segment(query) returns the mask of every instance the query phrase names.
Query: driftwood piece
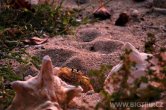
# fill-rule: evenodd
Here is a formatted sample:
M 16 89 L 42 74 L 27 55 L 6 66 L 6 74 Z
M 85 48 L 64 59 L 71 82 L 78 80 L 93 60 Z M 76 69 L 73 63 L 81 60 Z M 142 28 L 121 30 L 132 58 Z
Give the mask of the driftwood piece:
M 153 9 L 153 13 L 154 12 L 166 15 L 166 8 L 158 8 L 154 7 Z

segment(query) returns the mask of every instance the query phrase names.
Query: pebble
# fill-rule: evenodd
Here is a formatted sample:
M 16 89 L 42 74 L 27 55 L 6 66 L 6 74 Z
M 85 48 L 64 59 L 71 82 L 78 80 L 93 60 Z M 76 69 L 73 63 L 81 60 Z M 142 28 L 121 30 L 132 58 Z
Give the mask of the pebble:
M 37 49 L 45 49 L 43 45 L 35 45 L 34 48 Z
M 125 26 L 129 21 L 129 15 L 126 13 L 122 13 L 118 16 L 120 17 L 116 20 L 115 25 L 120 26 Z
M 131 12 L 131 16 L 136 17 L 140 16 L 139 15 L 139 11 L 135 9 Z
M 146 0 L 133 0 L 137 2 L 142 2 Z
M 88 2 L 88 0 L 75 0 L 77 4 L 84 4 Z
M 102 20 L 110 19 L 111 15 L 109 11 L 104 7 L 100 7 L 102 8 L 98 9 L 93 13 L 94 17 L 99 19 Z

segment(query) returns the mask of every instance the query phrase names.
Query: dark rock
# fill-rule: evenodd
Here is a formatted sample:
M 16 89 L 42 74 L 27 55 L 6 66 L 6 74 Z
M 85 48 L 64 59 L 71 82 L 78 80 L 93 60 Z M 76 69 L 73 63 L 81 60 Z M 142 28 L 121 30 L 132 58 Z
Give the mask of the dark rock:
M 146 0 L 133 0 L 137 2 L 142 2 Z
M 75 0 L 77 4 L 84 4 L 88 2 L 88 0 Z
M 89 50 L 95 52 L 95 47 L 93 45 L 92 48 L 91 46 Z
M 94 17 L 99 19 L 102 20 L 110 19 L 111 15 L 109 11 L 104 7 L 102 7 L 98 9 L 93 13 Z
M 120 17 L 116 20 L 115 25 L 120 26 L 125 26 L 129 21 L 129 15 L 125 13 L 122 13 L 118 16 Z

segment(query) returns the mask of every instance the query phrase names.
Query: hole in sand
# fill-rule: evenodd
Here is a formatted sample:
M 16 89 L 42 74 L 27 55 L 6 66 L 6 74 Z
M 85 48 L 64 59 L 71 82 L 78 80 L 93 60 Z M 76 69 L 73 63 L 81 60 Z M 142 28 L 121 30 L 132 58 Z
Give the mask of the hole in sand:
M 87 68 L 85 67 L 83 62 L 81 61 L 83 60 L 77 57 L 71 57 L 66 63 L 65 62 L 63 66 L 65 66 L 76 69 L 80 70 L 84 72 L 88 71 L 87 70 Z
M 95 52 L 95 47 L 93 45 L 92 48 L 91 46 L 89 50 L 93 52 Z
M 55 66 L 60 66 L 67 60 L 71 57 L 72 57 L 75 52 L 69 50 L 63 49 L 47 49 L 49 50 L 40 51 L 38 54 L 38 56 L 42 58 L 46 55 L 49 55 L 51 58 L 54 65 Z
M 78 34 L 78 38 L 80 41 L 87 42 L 91 42 L 92 41 L 99 36 L 101 36 L 101 32 L 99 30 L 95 29 L 87 29 L 89 28 L 81 30 Z
M 95 52 L 99 52 L 107 54 L 111 53 L 118 50 L 119 48 L 120 50 L 123 45 L 124 44 L 118 41 L 114 41 L 110 40 L 108 41 L 97 41 L 92 43 L 88 45 L 89 44 L 85 44 L 88 46 L 84 47 L 90 51 Z

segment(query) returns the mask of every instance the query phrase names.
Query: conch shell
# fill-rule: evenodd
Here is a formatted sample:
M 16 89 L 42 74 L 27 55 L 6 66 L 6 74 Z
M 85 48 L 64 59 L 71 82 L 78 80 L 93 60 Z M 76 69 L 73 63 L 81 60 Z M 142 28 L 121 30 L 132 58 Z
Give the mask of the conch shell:
M 144 71 L 147 69 L 148 63 L 147 61 L 148 57 L 153 57 L 153 55 L 152 54 L 142 53 L 137 50 L 132 44 L 128 43 L 126 43 L 124 47 L 125 49 L 130 50 L 131 50 L 131 54 L 130 52 L 129 57 L 130 61 L 134 62 L 137 64 L 133 67 L 132 67 L 130 71 L 131 71 L 131 75 L 128 79 L 127 81 L 129 85 L 130 84 L 134 83 L 135 79 L 142 77 L 140 76 L 145 76 L 146 72 Z M 111 80 L 113 76 L 113 74 L 117 74 L 120 69 L 121 71 L 123 64 L 122 62 L 112 68 L 111 72 L 110 72 L 105 81 L 104 86 L 105 91 L 106 91 L 110 94 L 111 94 L 117 90 L 119 88 L 120 88 L 119 82 L 118 82 L 115 84 L 112 83 Z M 141 84 L 142 89 L 143 88 L 147 87 L 147 84 L 143 83 L 144 84 Z
M 13 89 L 15 90 L 16 94 L 11 105 L 9 106 L 7 110 L 51 110 L 58 110 L 65 109 L 68 103 L 76 96 L 77 96 L 83 91 L 81 87 L 80 86 L 76 87 L 68 84 L 63 81 L 57 76 L 54 74 L 52 62 L 49 56 L 46 56 L 43 58 L 41 70 L 39 74 L 38 75 L 34 77 L 30 77 L 25 81 L 16 81 L 11 84 Z

